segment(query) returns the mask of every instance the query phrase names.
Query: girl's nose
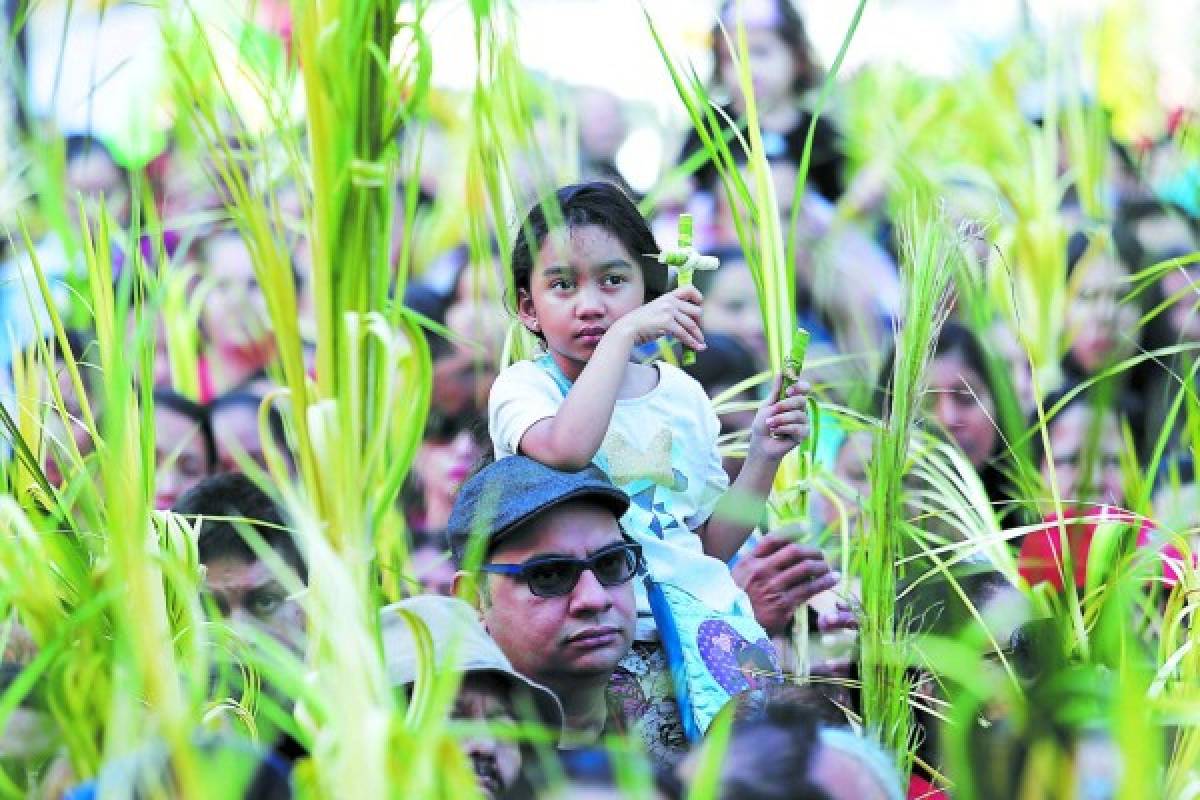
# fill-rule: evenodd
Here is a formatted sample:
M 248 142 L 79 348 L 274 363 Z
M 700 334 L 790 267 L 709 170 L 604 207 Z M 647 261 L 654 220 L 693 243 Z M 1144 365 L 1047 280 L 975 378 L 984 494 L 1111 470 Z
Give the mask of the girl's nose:
M 576 297 L 576 313 L 578 317 L 589 318 L 603 314 L 604 310 L 603 298 L 598 288 L 590 283 L 580 287 Z

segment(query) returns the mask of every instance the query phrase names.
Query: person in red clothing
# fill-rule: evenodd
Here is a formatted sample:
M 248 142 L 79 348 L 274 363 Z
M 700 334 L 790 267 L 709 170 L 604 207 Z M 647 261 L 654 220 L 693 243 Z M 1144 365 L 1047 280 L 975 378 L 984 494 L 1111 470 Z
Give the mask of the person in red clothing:
M 1137 531 L 1137 547 L 1154 546 L 1154 524 L 1120 507 L 1126 500 L 1121 471 L 1122 436 L 1120 405 L 1101 406 L 1092 404 L 1086 391 L 1073 398 L 1046 426 L 1050 449 L 1039 459 L 1042 475 L 1048 486 L 1056 489 L 1062 504 L 1056 507 L 1048 499 L 1044 527 L 1025 535 L 1017 562 L 1020 574 L 1031 587 L 1047 581 L 1062 591 L 1067 566 L 1062 544 L 1065 533 L 1075 587 L 1085 588 L 1093 540 L 1102 525 L 1119 524 Z M 1177 576 L 1171 561 L 1182 558 L 1177 548 L 1167 545 L 1162 548 L 1165 578 L 1169 583 Z M 1056 400 L 1048 397 L 1044 407 L 1052 408 Z

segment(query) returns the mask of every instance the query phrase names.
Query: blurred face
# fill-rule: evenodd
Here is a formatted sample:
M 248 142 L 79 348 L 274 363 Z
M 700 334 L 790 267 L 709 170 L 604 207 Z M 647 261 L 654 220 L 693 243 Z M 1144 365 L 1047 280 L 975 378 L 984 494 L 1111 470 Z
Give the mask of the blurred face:
M 996 411 L 994 401 L 982 377 L 967 365 L 959 355 L 951 353 L 932 359 L 929 370 L 929 389 L 927 400 L 930 406 L 929 411 L 941 426 L 947 431 L 977 469 L 983 466 L 994 451 L 998 436 L 994 421 Z
M 510 739 L 501 739 L 484 730 L 478 730 L 462 740 L 461 745 L 473 766 L 481 791 L 490 800 L 503 796 L 516 782 L 522 762 L 520 750 L 516 742 Z M 507 686 L 497 677 L 486 674 L 470 674 L 465 677 L 450 715 L 453 720 L 484 724 L 511 725 L 515 724 L 515 716 L 510 706 Z
M 1014 389 L 1023 412 L 1028 414 L 1033 410 L 1035 403 L 1032 380 L 1032 367 L 1028 355 L 1010 326 L 1000 321 L 989 330 L 989 340 L 997 352 L 1009 366 Z
M 525 583 L 507 575 L 487 575 L 490 598 L 483 613 L 485 626 L 519 673 L 558 692 L 573 695 L 583 688 L 606 685 L 617 663 L 628 653 L 633 637 L 636 609 L 632 582 L 610 587 L 602 586 L 590 570 L 584 570 L 571 593 L 557 597 L 540 597 L 533 594 Z M 496 548 L 489 561 L 499 564 L 520 564 L 536 557 L 555 556 L 586 558 L 600 550 L 623 541 L 617 521 L 611 511 L 586 503 L 565 503 L 546 512 Z
M 848 517 L 848 524 L 851 531 L 855 529 L 855 525 L 870 494 L 870 481 L 868 470 L 872 449 L 872 434 L 867 431 L 856 431 L 849 434 L 838 451 L 834 469 L 836 477 L 845 483 L 851 495 L 845 507 Z M 827 510 L 826 524 L 836 523 L 836 510 L 830 505 Z
M 518 311 L 523 325 L 544 338 L 548 352 L 568 379 L 575 380 L 583 370 L 603 335 L 614 322 L 644 304 L 645 284 L 640 265 L 615 236 L 600 226 L 585 225 L 551 233 L 546 237 L 531 274 L 529 290 L 519 290 Z
M 1200 300 L 1200 266 L 1192 265 L 1186 268 L 1179 268 L 1164 274 L 1160 281 L 1164 298 L 1179 297 L 1165 312 L 1174 340 L 1190 342 L 1200 341 L 1200 312 L 1197 308 L 1197 304 Z
M 1086 270 L 1079 279 L 1077 296 L 1069 305 L 1066 313 L 1067 333 L 1071 340 L 1070 350 L 1085 373 L 1092 374 L 1107 364 L 1129 355 L 1136 345 L 1136 327 L 1139 315 L 1133 304 L 1120 302 L 1128 291 L 1128 273 L 1118 261 L 1110 258 L 1103 258 L 1082 267 Z
M 239 235 L 225 233 L 209 243 L 205 276 L 212 282 L 204 306 L 204 317 L 207 333 L 219 348 L 243 349 L 261 346 L 267 338 L 268 322 L 264 297 L 255 275 L 249 251 Z
M 459 489 L 483 454 L 483 447 L 472 430 L 450 430 L 446 435 L 435 433 L 422 443 L 413 466 L 422 490 L 427 515 L 436 514 L 438 519 L 426 519 L 426 527 L 431 530 L 443 527 L 448 517 L 450 507 Z
M 227 406 L 212 414 L 212 426 L 217 449 L 218 463 L 218 472 L 237 472 L 242 470 L 237 461 L 239 455 L 247 457 L 265 469 L 266 463 L 258 425 L 257 410 L 249 404 Z
M 707 295 L 704 310 L 704 327 L 708 332 L 724 334 L 734 337 L 755 355 L 760 364 L 765 364 L 767 359 L 767 344 L 755 286 L 750 270 L 744 261 L 732 261 L 724 264 L 716 271 L 713 282 Z
M 449 553 L 435 546 L 421 546 L 410 553 L 410 566 L 419 584 L 419 590 L 413 594 L 426 593 L 445 596 L 453 596 L 453 583 L 456 572 L 455 566 Z
M 78 195 L 82 195 L 84 214 L 93 227 L 99 220 L 99 211 L 102 201 L 115 221 L 123 224 L 128 216 L 130 202 L 129 193 L 120 170 L 101 149 L 92 149 L 74 157 L 66 165 L 67 211 L 74 227 L 79 228 Z
M 769 110 L 790 98 L 797 70 L 797 66 L 792 51 L 773 28 L 763 24 L 753 24 L 747 19 L 746 31 L 751 79 L 756 101 L 764 110 Z M 721 82 L 731 94 L 738 109 L 744 109 L 744 99 L 742 95 L 736 69 L 724 45 L 721 46 L 718 72 Z M 731 35 L 736 39 L 736 21 L 732 18 L 724 21 Z
M 205 566 L 205 587 L 220 612 L 235 630 L 248 627 L 270 636 L 298 654 L 303 651 L 305 636 L 305 616 L 299 600 L 289 594 L 268 566 L 260 560 L 246 561 L 238 557 L 229 556 L 211 559 Z
M 1124 504 L 1124 491 L 1120 467 L 1122 444 L 1120 428 L 1116 414 L 1106 411 L 1097 427 L 1094 423 L 1094 412 L 1089 407 L 1076 405 L 1066 410 L 1050 423 L 1049 438 L 1053 461 L 1048 458 L 1042 464 L 1042 476 L 1048 483 L 1052 470 L 1056 478 L 1060 495 L 1063 500 L 1081 503 L 1103 502 L 1118 506 Z
M 167 509 L 173 506 L 178 497 L 207 476 L 209 467 L 202 434 L 198 423 L 185 415 L 164 407 L 156 407 L 154 413 L 155 431 L 156 479 L 156 509 Z
M 603 91 L 586 91 L 579 96 L 578 103 L 580 144 L 586 157 L 599 161 L 613 161 L 626 135 L 626 127 L 620 101 L 611 93 Z
M 434 363 L 432 405 L 441 413 L 450 416 L 485 412 L 488 395 L 496 374 L 495 369 L 490 360 L 474 353 L 465 347 L 456 347 L 454 351 L 439 357 Z

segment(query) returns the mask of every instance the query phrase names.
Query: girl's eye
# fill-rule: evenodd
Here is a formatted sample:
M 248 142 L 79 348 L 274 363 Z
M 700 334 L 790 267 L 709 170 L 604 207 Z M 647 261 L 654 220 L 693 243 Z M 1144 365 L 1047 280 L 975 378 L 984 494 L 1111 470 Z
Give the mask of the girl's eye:
M 556 278 L 549 283 L 549 288 L 553 290 L 562 290 L 570 288 L 570 282 L 565 279 L 560 278 Z
M 603 280 L 606 285 L 615 286 L 624 283 L 628 279 L 623 275 L 614 273 L 605 276 Z

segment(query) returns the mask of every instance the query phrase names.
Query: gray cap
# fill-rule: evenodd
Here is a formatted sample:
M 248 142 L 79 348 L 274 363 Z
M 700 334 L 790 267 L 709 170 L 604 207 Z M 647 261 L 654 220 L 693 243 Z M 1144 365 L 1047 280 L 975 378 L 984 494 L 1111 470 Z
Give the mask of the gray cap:
M 487 552 L 524 523 L 556 506 L 569 501 L 584 499 L 592 500 L 611 510 L 619 519 L 629 507 L 629 498 L 624 492 L 614 486 L 600 469 L 592 465 L 578 472 L 564 472 L 551 468 L 525 456 L 515 455 L 497 460 L 472 476 L 460 489 L 447 524 L 447 536 L 454 554 L 461 560 L 469 539 L 477 525 L 481 535 L 487 538 Z
M 476 612 L 470 605 L 456 598 L 433 595 L 423 595 L 405 599 L 380 609 L 381 633 L 385 663 L 389 679 L 394 686 L 406 686 L 415 682 L 418 668 L 417 647 L 412 627 L 406 615 L 412 614 L 427 626 L 433 645 L 435 664 L 440 668 L 451 668 L 462 672 L 466 675 L 483 673 L 499 677 L 515 689 L 528 691 L 544 725 L 561 731 L 563 716 L 561 704 L 553 692 L 516 672 L 502 650 L 485 630 Z

